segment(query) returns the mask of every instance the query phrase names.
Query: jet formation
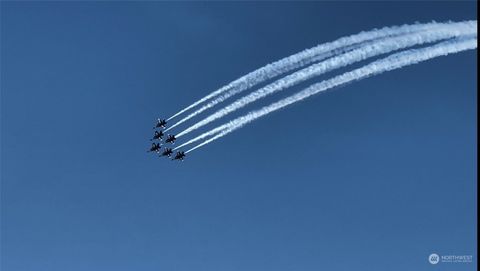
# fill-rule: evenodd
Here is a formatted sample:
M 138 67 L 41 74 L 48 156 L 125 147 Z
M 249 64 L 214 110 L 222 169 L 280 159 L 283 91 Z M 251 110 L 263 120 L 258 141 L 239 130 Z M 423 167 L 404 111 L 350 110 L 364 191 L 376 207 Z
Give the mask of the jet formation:
M 162 152 L 162 147 L 163 143 L 162 142 L 165 135 L 163 131 L 167 124 L 167 121 L 164 119 L 158 119 L 153 129 L 155 130 L 153 137 L 149 140 L 153 142 L 150 148 L 147 152 L 153 152 L 159 154 L 160 157 L 165 156 L 170 158 L 173 154 L 172 148 L 163 148 Z M 177 151 L 175 155 L 171 160 L 176 160 L 183 161 L 186 155 L 184 151 Z M 174 144 L 176 139 L 175 135 L 168 134 L 164 142 L 168 144 Z

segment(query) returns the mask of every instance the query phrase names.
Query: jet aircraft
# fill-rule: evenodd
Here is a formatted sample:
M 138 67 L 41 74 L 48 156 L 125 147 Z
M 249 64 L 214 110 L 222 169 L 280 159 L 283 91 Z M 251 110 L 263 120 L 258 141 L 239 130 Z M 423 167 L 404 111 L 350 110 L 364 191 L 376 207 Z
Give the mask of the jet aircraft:
M 166 140 L 165 142 L 168 143 L 172 143 L 173 145 L 176 139 L 174 135 L 169 135 Z
M 155 152 L 159 153 L 161 148 L 160 143 L 152 143 L 152 145 L 149 151 L 146 152 Z
M 155 135 L 154 136 L 151 140 L 151 141 L 155 140 L 159 140 L 157 139 L 161 140 L 162 139 L 164 135 L 163 131 L 155 131 Z
M 177 152 L 175 156 L 172 160 L 179 160 L 183 161 L 186 155 L 185 154 L 183 151 L 178 151 L 180 152 Z
M 171 148 L 164 148 L 166 149 L 162 152 L 161 156 L 165 156 L 170 157 L 173 152 Z
M 155 128 L 154 126 L 154 130 L 156 128 L 165 128 L 165 127 L 167 123 L 168 122 L 164 119 L 158 119 Z

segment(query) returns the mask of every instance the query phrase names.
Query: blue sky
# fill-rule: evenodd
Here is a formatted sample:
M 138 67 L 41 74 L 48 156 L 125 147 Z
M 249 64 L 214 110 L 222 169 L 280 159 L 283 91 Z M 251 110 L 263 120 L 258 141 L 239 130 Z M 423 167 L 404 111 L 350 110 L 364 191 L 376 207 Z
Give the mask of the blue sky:
M 146 154 L 155 118 L 169 116 L 213 90 L 242 75 L 268 63 L 324 42 L 372 28 L 405 23 L 476 19 L 476 2 L 363 2 L 244 3 L 210 2 L 198 3 L 149 2 L 1 2 L 1 270 L 354 270 L 475 270 L 478 263 L 429 265 L 426 257 L 431 253 L 476 255 L 476 172 L 477 51 L 471 51 L 432 60 L 355 83 L 283 109 L 190 154 L 184 163 L 175 163 Z M 321 77 L 254 105 L 261 106 L 327 77 Z

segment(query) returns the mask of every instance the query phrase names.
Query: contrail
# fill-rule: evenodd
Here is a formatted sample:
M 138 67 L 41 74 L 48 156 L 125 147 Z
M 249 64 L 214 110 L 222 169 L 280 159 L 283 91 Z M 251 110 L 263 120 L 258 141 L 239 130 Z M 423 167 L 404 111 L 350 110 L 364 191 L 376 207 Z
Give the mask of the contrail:
M 225 130 L 229 129 L 229 123 L 222 125 L 204 133 L 182 144 L 174 148 L 173 150 L 176 150 L 188 145 L 189 145 L 200 140 L 219 133 Z
M 203 103 L 228 91 L 234 90 L 238 93 L 262 82 L 291 71 L 342 52 L 341 48 L 348 50 L 350 45 L 353 49 L 355 44 L 391 36 L 399 35 L 426 30 L 441 26 L 450 22 L 443 23 L 431 22 L 431 23 L 395 26 L 372 30 L 345 37 L 340 38 L 332 42 L 321 44 L 309 49 L 304 50 L 300 52 L 267 65 L 245 75 L 237 79 L 204 97 L 173 115 L 167 119 L 168 121 Z M 169 128 L 170 129 L 184 122 L 194 116 L 192 113 Z M 196 111 L 195 116 L 208 108 L 204 108 L 199 112 Z
M 313 85 L 291 96 L 240 117 L 214 129 L 220 129 L 221 126 L 224 130 L 213 137 L 185 152 L 188 153 L 194 150 L 230 133 L 259 118 L 289 105 L 307 98 L 320 92 L 351 82 L 360 80 L 375 75 L 431 59 L 436 57 L 473 49 L 477 49 L 477 34 L 465 38 L 446 41 L 429 47 L 418 49 L 412 49 L 397 53 L 380 60 L 375 61 L 362 67 Z
M 477 33 L 477 28 L 476 21 L 470 21 L 466 22 L 453 23 L 449 25 L 429 31 L 415 33 L 397 37 L 390 38 L 365 45 L 351 51 L 305 68 L 280 79 L 236 101 L 195 124 L 175 136 L 180 137 L 230 113 L 235 111 L 259 99 L 297 84 L 329 71 L 355 63 L 366 59 L 375 56 L 410 47 L 427 43 L 431 43 L 446 39 Z

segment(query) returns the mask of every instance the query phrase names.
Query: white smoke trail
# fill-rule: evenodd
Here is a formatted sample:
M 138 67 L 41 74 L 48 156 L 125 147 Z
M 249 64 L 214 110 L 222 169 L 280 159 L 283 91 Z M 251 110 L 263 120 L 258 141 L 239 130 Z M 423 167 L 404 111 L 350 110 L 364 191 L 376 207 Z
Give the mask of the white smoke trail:
M 443 42 L 429 47 L 418 49 L 413 49 L 394 54 L 383 59 L 376 61 L 354 70 L 313 85 L 291 96 L 240 117 L 214 129 L 214 130 L 225 129 L 213 137 L 185 152 L 188 153 L 194 150 L 230 133 L 259 118 L 289 105 L 307 98 L 318 93 L 353 81 L 357 81 L 368 77 L 431 59 L 436 57 L 473 49 L 477 49 L 477 36 L 475 35 L 468 38 Z
M 280 79 L 234 102 L 188 128 L 176 135 L 177 138 L 187 134 L 209 123 L 241 108 L 259 99 L 297 84 L 329 71 L 361 61 L 371 57 L 410 47 L 427 43 L 431 43 L 450 38 L 473 34 L 477 32 L 477 26 L 476 21 L 453 23 L 449 25 L 429 31 L 415 33 L 397 37 L 390 38 L 365 45 L 351 51 L 305 68 Z
M 235 94 L 258 84 L 264 81 L 324 59 L 336 54 L 344 51 L 340 48 L 346 47 L 345 50 L 349 50 L 350 45 L 352 49 L 356 43 L 357 44 L 386 37 L 406 34 L 414 32 L 426 30 L 441 26 L 450 22 L 443 23 L 431 22 L 431 23 L 395 26 L 372 30 L 345 37 L 340 38 L 332 42 L 321 44 L 309 49 L 304 50 L 300 52 L 267 65 L 245 75 L 237 79 L 202 98 L 196 102 L 178 112 L 166 120 L 168 121 L 205 102 L 226 92 L 234 90 Z M 170 129 L 184 122 L 194 116 L 207 109 L 197 110 L 197 111 L 184 118 L 169 128 Z
M 229 129 L 229 123 L 222 125 L 204 133 L 182 144 L 174 148 L 173 150 L 176 150 L 205 138 L 212 136 L 225 130 Z

